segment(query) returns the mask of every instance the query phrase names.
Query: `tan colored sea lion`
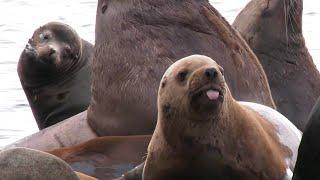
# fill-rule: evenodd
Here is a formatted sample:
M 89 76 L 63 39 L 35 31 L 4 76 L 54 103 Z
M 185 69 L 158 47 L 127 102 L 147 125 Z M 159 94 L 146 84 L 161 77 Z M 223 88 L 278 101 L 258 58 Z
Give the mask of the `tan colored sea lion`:
M 182 59 L 173 64 L 165 73 L 160 84 L 158 98 L 158 119 L 155 131 L 148 148 L 148 153 L 143 172 L 143 180 L 195 179 L 260 179 L 269 179 L 278 180 L 291 178 L 301 134 L 299 130 L 278 112 L 268 107 L 258 104 L 246 102 L 238 102 L 232 96 L 226 83 L 221 66 L 210 58 L 205 56 L 194 55 Z
M 90 100 L 91 70 L 91 62 L 93 54 L 93 45 L 90 43 L 80 38 L 76 31 L 69 25 L 57 22 L 50 22 L 36 29 L 32 37 L 21 54 L 18 64 L 18 74 L 23 88 L 34 116 L 37 122 L 39 129 L 43 129 L 57 123 L 81 112 L 87 109 Z
M 95 51 L 93 63 L 92 97 L 88 112 L 88 118 L 89 124 L 98 135 L 125 135 L 148 134 L 153 132 L 157 117 L 157 108 L 156 104 L 157 88 L 163 73 L 172 63 L 181 58 L 193 54 L 203 54 L 218 60 L 226 71 L 225 77 L 228 81 L 230 89 L 236 99 L 261 103 L 273 107 L 274 106 L 265 74 L 256 57 L 245 42 L 232 28 L 218 12 L 211 6 L 207 0 L 175 0 L 171 1 L 163 0 L 139 0 L 138 3 L 132 0 L 123 1 L 113 0 L 99 0 L 96 19 L 96 34 Z
M 102 137 L 96 138 L 84 143 L 78 145 L 54 150 L 48 152 L 64 160 L 75 170 L 100 179 L 113 179 L 120 176 L 142 162 L 143 161 L 147 151 L 147 147 L 151 138 L 151 135 L 145 136 L 142 135 L 138 136 L 122 136 L 118 137 L 114 136 Z
M 248 4 L 240 13 L 235 20 L 233 24 L 234 28 L 238 30 L 258 57 L 267 75 L 274 101 L 279 111 L 283 114 L 301 130 L 303 130 L 308 120 L 308 115 L 317 99 L 320 94 L 320 75 L 314 64 L 306 46 L 302 31 L 302 20 L 303 0 L 251 0 Z

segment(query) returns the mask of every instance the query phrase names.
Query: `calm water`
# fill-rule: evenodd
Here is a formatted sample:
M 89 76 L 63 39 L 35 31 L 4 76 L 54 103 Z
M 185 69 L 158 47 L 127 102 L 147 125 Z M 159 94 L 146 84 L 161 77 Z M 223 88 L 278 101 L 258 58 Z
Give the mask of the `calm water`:
M 70 0 L 66 1 L 48 0 L 34 0 L 30 1 L 24 0 L 0 0 L 0 97 L 0 147 L 33 133 L 38 130 L 36 124 L 21 86 L 16 71 L 17 62 L 22 51 L 25 45 L 35 29 L 41 25 L 51 21 L 58 21 L 66 23 L 75 28 L 81 37 L 93 43 L 94 41 L 94 31 L 96 4 L 98 0 Z M 320 27 L 319 23 L 320 15 L 320 3 L 316 4 L 315 0 L 304 0 L 304 33 L 307 45 L 318 67 L 320 67 L 320 54 L 319 35 Z M 225 16 L 229 22 L 233 22 L 235 17 L 249 0 L 211 0 L 211 3 Z

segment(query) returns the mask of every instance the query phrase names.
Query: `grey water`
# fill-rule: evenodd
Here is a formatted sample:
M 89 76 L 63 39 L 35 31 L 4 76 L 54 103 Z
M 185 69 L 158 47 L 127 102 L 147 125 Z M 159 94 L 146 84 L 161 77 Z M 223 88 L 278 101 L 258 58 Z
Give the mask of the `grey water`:
M 15 141 L 38 131 L 38 129 L 21 86 L 16 70 L 18 59 L 28 40 L 32 35 L 34 30 L 41 25 L 51 21 L 59 21 L 70 25 L 79 33 L 82 38 L 94 43 L 95 19 L 97 0 L 70 0 L 66 1 L 54 0 L 34 0 L 30 1 L 24 0 L 0 0 L 0 147 L 4 146 Z M 320 53 L 319 36 L 320 26 L 319 22 L 320 16 L 320 3 L 314 0 L 304 0 L 303 29 L 307 45 L 317 67 L 320 67 Z M 236 16 L 249 0 L 210 0 L 211 4 L 221 12 L 221 13 L 231 24 Z

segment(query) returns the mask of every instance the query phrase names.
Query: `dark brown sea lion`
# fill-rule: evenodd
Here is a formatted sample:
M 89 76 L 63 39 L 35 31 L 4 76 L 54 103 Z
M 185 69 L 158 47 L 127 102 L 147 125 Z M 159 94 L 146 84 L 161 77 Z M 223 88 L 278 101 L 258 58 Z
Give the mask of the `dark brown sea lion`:
M 263 70 L 256 57 L 244 40 L 240 37 L 217 11 L 211 6 L 207 0 L 141 0 L 137 1 L 131 0 L 122 1 L 114 0 L 99 0 L 96 19 L 96 34 L 95 51 L 93 63 L 92 99 L 88 111 L 88 118 L 89 124 L 98 135 L 124 135 L 147 134 L 152 133 L 155 125 L 157 110 L 156 105 L 157 87 L 163 73 L 172 63 L 181 58 L 193 54 L 203 54 L 218 60 L 226 71 L 225 77 L 228 81 L 231 91 L 236 99 L 256 102 L 274 107 L 267 80 Z
M 307 118 L 320 93 L 320 76 L 305 45 L 305 41 L 302 32 L 302 18 L 303 0 L 252 0 L 240 13 L 235 20 L 233 25 L 241 34 L 258 57 L 268 77 L 271 90 L 276 105 L 279 111 L 283 114 L 301 130 L 303 130 L 307 122 Z
M 297 180 L 320 179 L 320 170 L 319 172 L 320 164 L 320 146 L 319 142 L 320 132 L 320 98 L 318 98 L 317 102 L 314 106 L 313 109 L 310 114 L 308 123 L 303 133 L 303 134 L 299 148 L 297 160 L 294 170 L 293 180 Z
M 86 110 L 90 101 L 91 69 L 91 61 L 93 53 L 93 45 L 86 41 L 81 39 L 76 32 L 68 25 L 56 22 L 51 22 L 42 26 L 36 30 L 23 51 L 20 57 L 18 65 L 18 74 L 23 88 L 28 100 L 34 116 L 37 122 L 39 129 L 45 128 L 72 116 Z
M 147 136 L 140 135 L 142 136 L 132 136 L 112 137 L 114 136 L 96 138 L 84 143 L 75 146 L 53 150 L 53 151 L 48 152 L 59 157 L 68 163 L 75 170 L 100 179 L 112 179 L 120 176 L 124 173 L 131 169 L 143 161 L 147 151 L 147 147 L 151 138 L 151 135 Z
M 148 153 L 143 172 L 143 180 L 204 179 L 251 179 L 269 179 L 278 180 L 291 178 L 301 134 L 297 128 L 287 119 L 276 111 L 266 106 L 254 103 L 244 102 L 239 102 L 233 99 L 223 75 L 223 69 L 214 61 L 210 57 L 195 55 L 177 61 L 168 69 L 161 80 L 158 97 L 158 116 L 157 125 L 148 148 Z

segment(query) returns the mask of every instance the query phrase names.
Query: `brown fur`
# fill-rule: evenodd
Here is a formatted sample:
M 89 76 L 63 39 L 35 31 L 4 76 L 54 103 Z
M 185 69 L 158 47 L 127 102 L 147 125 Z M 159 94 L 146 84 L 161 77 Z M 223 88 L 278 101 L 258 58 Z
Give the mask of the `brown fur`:
M 165 86 L 161 85 L 158 96 L 158 119 L 156 128 L 148 148 L 148 154 L 144 170 L 143 178 L 146 180 L 187 178 L 190 179 L 270 179 L 279 180 L 283 178 L 286 172 L 286 168 L 285 157 L 290 155 L 288 149 L 280 144 L 274 127 L 257 113 L 240 105 L 233 98 L 223 77 L 219 66 L 212 59 L 202 56 L 191 56 L 179 61 L 170 67 L 163 77 L 161 84 L 165 83 Z M 195 111 L 190 100 L 190 93 L 195 89 L 201 88 L 213 83 L 213 87 L 219 87 L 223 96 L 213 110 L 203 110 L 206 107 L 200 103 L 200 111 Z M 213 82 L 207 81 L 204 75 L 204 69 L 213 67 L 219 71 L 217 79 Z M 178 73 L 187 69 L 189 72 L 186 82 L 182 84 L 177 82 L 175 78 Z
M 151 136 L 138 136 L 116 137 L 117 136 L 100 137 L 81 144 L 69 147 L 54 150 L 48 152 L 62 159 L 71 165 L 73 169 L 91 176 L 101 179 L 112 179 L 118 177 L 122 174 L 131 169 L 142 162 L 147 150 L 147 147 L 150 140 Z
M 302 34 L 302 18 L 303 0 L 251 0 L 248 4 L 240 13 L 234 22 L 233 25 L 241 34 L 258 57 L 267 75 L 274 100 L 279 111 L 283 114 L 301 130 L 303 130 L 307 122 L 307 117 L 320 93 L 320 76 L 306 47 L 304 38 Z
M 207 0 L 187 0 L 183 1 L 175 0 L 127 0 L 123 1 L 111 0 L 99 0 L 98 4 L 96 22 L 96 38 L 93 71 L 92 97 L 88 112 L 88 121 L 91 127 L 100 135 L 120 135 L 149 134 L 153 132 L 156 120 L 157 111 L 156 100 L 158 85 L 164 72 L 172 63 L 181 58 L 193 54 L 203 54 L 218 60 L 226 71 L 226 75 L 231 91 L 236 99 L 257 102 L 275 108 L 266 77 L 256 57 L 241 38 L 215 9 L 211 6 Z

